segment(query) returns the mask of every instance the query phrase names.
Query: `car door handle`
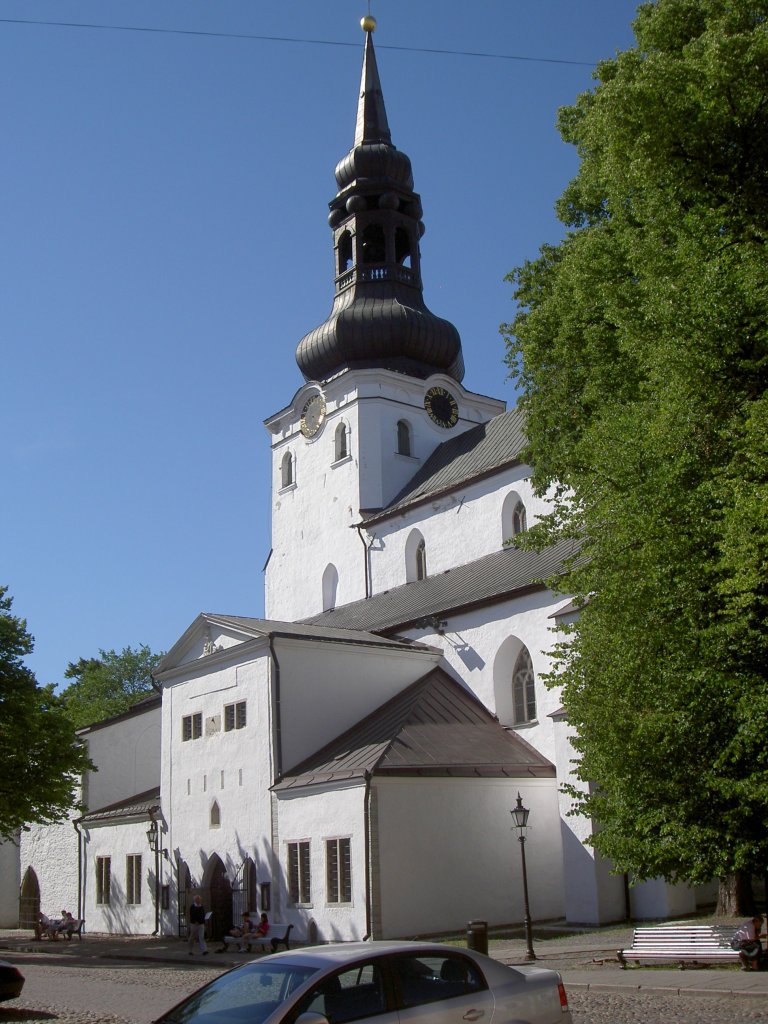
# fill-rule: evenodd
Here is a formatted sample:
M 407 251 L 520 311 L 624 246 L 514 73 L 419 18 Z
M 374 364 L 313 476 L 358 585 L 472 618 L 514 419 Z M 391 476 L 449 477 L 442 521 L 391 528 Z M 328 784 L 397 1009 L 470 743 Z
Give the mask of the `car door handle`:
M 477 1021 L 485 1015 L 485 1011 L 481 1009 L 471 1009 L 464 1014 L 462 1019 L 471 1022 Z

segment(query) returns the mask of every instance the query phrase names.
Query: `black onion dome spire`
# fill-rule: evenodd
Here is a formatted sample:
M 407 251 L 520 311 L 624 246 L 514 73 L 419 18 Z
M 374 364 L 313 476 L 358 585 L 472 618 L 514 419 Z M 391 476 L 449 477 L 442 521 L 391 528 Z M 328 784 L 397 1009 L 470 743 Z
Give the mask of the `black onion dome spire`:
M 390 369 L 423 378 L 441 370 L 459 382 L 465 374 L 459 333 L 451 323 L 434 315 L 423 302 L 420 268 L 419 239 L 424 232 L 420 197 L 414 192 L 410 159 L 392 144 L 372 40 L 375 21 L 370 17 L 362 19 L 366 37 L 354 146 L 336 167 L 335 175 L 339 191 L 330 204 L 329 223 L 333 231 L 336 272 L 336 292 L 330 317 L 301 340 L 295 358 L 306 380 L 322 380 L 352 366 Z

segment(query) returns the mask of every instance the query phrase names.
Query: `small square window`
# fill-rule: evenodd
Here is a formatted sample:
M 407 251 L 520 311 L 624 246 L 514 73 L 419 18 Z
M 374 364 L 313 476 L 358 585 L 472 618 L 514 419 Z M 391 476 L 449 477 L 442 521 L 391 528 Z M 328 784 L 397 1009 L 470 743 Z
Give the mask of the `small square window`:
M 230 731 L 244 728 L 246 724 L 246 702 L 242 701 L 224 706 L 224 725 L 225 731 Z
M 196 739 L 202 737 L 202 713 L 196 713 L 182 717 L 182 741 L 186 741 Z

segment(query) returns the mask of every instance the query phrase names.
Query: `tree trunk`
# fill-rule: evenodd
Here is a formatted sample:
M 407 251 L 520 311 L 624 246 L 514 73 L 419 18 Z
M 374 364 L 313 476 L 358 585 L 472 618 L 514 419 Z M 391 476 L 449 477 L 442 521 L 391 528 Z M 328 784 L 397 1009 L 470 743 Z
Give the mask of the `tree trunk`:
M 755 913 L 755 902 L 752 887 L 751 874 L 744 872 L 738 872 L 720 878 L 716 915 L 721 916 L 735 917 L 744 916 L 749 916 Z

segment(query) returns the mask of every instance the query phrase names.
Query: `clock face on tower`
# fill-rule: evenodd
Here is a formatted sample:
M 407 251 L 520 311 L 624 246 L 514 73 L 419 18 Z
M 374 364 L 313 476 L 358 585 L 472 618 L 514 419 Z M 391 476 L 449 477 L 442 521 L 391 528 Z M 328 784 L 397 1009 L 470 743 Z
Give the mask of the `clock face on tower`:
M 305 403 L 302 410 L 300 422 L 300 429 L 303 435 L 307 438 L 311 438 L 318 434 L 322 427 L 325 419 L 326 411 L 326 404 L 321 394 L 313 394 Z
M 436 386 L 429 389 L 424 396 L 424 407 L 431 419 L 438 425 L 445 428 L 449 428 L 455 425 L 458 420 L 458 403 L 452 394 L 441 386 Z

